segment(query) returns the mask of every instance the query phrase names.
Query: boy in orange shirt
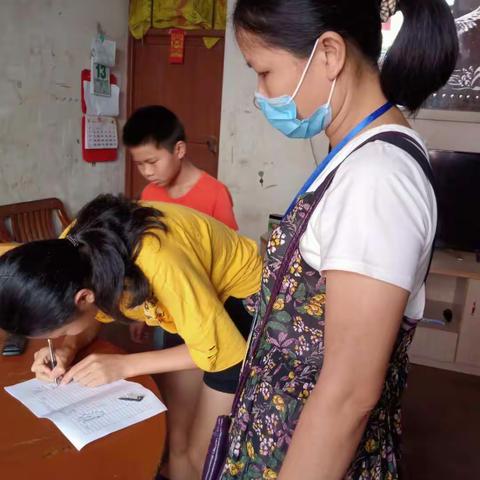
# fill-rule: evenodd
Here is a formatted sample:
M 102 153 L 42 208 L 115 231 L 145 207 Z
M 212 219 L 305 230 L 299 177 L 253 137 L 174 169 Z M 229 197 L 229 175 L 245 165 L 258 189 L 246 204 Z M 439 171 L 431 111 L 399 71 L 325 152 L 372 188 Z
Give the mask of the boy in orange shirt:
M 141 193 L 141 200 L 148 201 L 158 201 L 174 203 L 189 207 L 213 217 L 235 230 L 239 230 L 234 216 L 232 199 L 226 186 L 205 172 L 196 167 L 189 159 L 187 155 L 186 137 L 183 125 L 174 113 L 162 106 L 153 105 L 141 108 L 134 112 L 127 122 L 123 130 L 123 142 L 129 150 L 133 160 L 143 177 L 150 182 Z

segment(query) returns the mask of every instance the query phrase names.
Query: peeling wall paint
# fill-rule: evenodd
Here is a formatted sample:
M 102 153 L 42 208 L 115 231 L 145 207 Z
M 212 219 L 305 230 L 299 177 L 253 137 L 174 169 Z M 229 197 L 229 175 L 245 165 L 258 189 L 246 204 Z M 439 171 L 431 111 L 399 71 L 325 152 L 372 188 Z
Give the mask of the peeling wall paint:
M 230 23 L 227 28 L 223 93 L 219 172 L 219 177 L 230 189 L 234 200 L 236 213 L 241 232 L 256 239 L 267 230 L 269 213 L 283 213 L 298 190 L 316 166 L 310 145 L 307 141 L 286 139 L 270 126 L 253 104 L 253 97 L 256 86 L 256 78 L 252 71 L 247 67 L 235 41 Z M 430 148 L 480 152 L 480 124 L 418 120 L 412 124 L 426 140 Z M 321 135 L 314 139 L 314 146 L 317 158 L 321 159 L 327 154 L 327 143 L 325 138 Z M 228 0 L 230 19 L 233 12 L 234 0 Z M 261 179 L 258 172 L 263 172 Z
M 107 35 L 117 41 L 119 61 L 115 72 L 119 74 L 122 90 L 122 115 L 125 111 L 127 30 L 128 26 L 128 0 L 84 0 L 80 1 L 62 0 L 0 0 L 0 204 L 57 196 L 65 202 L 72 214 L 98 193 L 124 191 L 124 152 L 120 149 L 119 160 L 113 163 L 92 165 L 83 162 L 81 154 L 80 70 L 89 67 L 89 55 L 91 39 L 96 34 L 97 22 L 101 24 Z M 120 117 L 120 126 L 124 119 Z

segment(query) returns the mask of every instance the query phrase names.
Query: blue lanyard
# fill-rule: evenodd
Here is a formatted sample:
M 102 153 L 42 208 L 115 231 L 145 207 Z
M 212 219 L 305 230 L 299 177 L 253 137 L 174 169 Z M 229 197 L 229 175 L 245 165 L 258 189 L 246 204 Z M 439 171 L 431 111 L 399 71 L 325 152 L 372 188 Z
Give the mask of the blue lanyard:
M 359 133 L 369 125 L 393 107 L 393 103 L 387 102 L 381 107 L 362 120 L 358 125 L 345 136 L 341 142 L 336 145 L 326 157 L 317 167 L 300 190 L 286 212 L 285 216 L 291 212 L 301 196 L 307 192 L 320 175 L 339 152 Z

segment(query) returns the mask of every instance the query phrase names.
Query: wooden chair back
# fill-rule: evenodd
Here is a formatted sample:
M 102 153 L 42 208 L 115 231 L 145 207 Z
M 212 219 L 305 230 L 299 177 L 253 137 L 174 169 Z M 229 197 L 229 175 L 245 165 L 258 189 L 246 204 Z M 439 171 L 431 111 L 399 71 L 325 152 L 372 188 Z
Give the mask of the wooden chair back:
M 39 240 L 53 239 L 57 238 L 60 233 L 56 227 L 55 217 L 59 220 L 62 230 L 70 224 L 70 220 L 62 202 L 56 198 L 49 198 L 47 199 L 32 201 L 0 206 L 0 242 L 11 242 L 24 243 Z

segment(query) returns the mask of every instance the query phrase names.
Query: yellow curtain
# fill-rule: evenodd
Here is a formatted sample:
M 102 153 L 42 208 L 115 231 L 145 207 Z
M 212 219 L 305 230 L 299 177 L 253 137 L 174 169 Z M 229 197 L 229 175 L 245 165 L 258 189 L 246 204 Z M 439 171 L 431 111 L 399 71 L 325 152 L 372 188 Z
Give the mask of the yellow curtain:
M 227 8 L 227 0 L 215 0 L 214 17 L 214 30 L 226 30 Z M 208 48 L 212 48 L 218 43 L 219 39 L 218 37 L 204 37 L 203 39 L 205 44 Z
M 214 23 L 214 29 L 219 30 L 226 30 L 227 12 L 227 0 L 215 0 Z
M 154 0 L 153 13 L 153 26 L 157 28 L 207 29 L 211 29 L 213 24 L 214 0 Z
M 227 0 L 132 0 L 130 6 L 130 12 L 129 25 L 132 36 L 137 39 L 141 39 L 147 32 L 150 26 L 163 29 L 172 28 L 179 28 L 188 30 L 195 29 L 205 29 L 226 30 L 227 4 Z M 204 37 L 205 46 L 211 48 L 218 42 L 218 38 L 212 37 Z
M 153 0 L 131 0 L 130 4 L 129 19 L 129 28 L 132 35 L 136 40 L 143 38 L 148 31 L 152 24 L 152 12 Z

